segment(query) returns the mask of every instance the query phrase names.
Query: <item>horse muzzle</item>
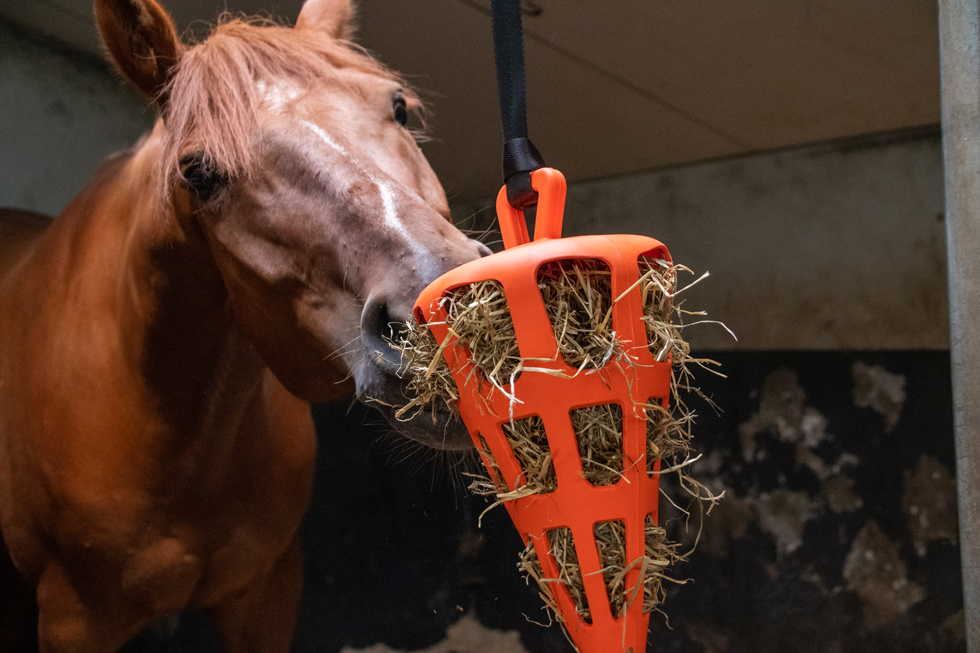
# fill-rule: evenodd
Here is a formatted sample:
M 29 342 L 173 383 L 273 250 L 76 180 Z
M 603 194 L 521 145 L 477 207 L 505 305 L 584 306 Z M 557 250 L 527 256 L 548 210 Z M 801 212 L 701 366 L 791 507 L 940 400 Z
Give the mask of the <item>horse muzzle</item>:
M 359 400 L 380 410 L 395 431 L 424 445 L 443 450 L 470 450 L 473 445 L 467 430 L 457 414 L 448 410 L 426 408 L 409 417 L 396 415 L 398 409 L 410 402 L 414 397 L 407 384 L 406 367 L 399 350 L 392 346 L 392 342 L 397 342 L 404 331 L 411 312 L 394 309 L 390 303 L 379 297 L 371 297 L 365 304 L 361 319 L 361 341 L 365 360 L 354 373 Z

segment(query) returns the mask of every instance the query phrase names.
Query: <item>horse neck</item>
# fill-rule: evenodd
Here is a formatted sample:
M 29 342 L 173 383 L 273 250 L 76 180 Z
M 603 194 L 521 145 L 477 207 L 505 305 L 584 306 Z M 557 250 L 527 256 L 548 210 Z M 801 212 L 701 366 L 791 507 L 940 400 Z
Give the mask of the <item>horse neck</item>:
M 159 121 L 153 133 L 125 162 L 102 175 L 59 219 L 78 241 L 80 273 L 94 279 L 100 276 L 93 269 L 108 269 L 111 273 L 102 275 L 97 300 L 112 308 L 123 346 L 119 363 L 127 369 L 124 376 L 142 387 L 146 402 L 174 436 L 197 439 L 203 434 L 214 437 L 216 425 L 233 425 L 239 422 L 247 403 L 259 387 L 264 366 L 234 324 L 227 306 L 227 291 L 202 234 L 191 221 L 185 230 L 179 222 L 171 205 L 160 206 L 160 160 L 162 125 Z

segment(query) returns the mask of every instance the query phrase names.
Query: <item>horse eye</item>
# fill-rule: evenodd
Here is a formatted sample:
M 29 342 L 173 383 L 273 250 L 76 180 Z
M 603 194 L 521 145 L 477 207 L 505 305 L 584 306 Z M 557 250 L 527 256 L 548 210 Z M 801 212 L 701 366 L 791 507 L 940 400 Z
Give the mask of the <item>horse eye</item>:
M 202 201 L 206 201 L 212 197 L 218 189 L 223 180 L 216 168 L 209 160 L 197 154 L 189 154 L 180 159 L 180 168 L 181 174 L 187 184 Z
M 394 100 L 394 118 L 401 126 L 405 126 L 408 120 L 407 105 L 405 98 L 399 97 Z

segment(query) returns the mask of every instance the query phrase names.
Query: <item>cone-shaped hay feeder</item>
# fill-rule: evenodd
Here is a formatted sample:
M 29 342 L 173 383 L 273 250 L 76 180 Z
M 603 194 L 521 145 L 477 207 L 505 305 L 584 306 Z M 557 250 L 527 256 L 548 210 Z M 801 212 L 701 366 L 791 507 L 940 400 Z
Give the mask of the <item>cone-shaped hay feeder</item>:
M 542 168 L 532 173 L 532 186 L 539 196 L 534 242 L 529 242 L 524 216 L 509 205 L 504 187 L 496 204 L 506 250 L 463 266 L 440 277 L 423 292 L 414 307 L 418 321 L 428 325 L 440 346 L 460 394 L 458 408 L 498 492 L 513 497 L 503 502 L 526 545 L 532 545 L 550 601 L 582 653 L 644 652 L 650 614 L 644 612 L 644 577 L 660 572 L 647 554 L 648 534 L 657 522 L 660 460 L 648 460 L 650 423 L 654 423 L 652 412 L 666 412 L 671 384 L 671 361 L 668 354 L 658 362 L 649 342 L 639 278 L 656 261 L 666 268 L 671 264 L 667 249 L 654 238 L 631 235 L 606 235 L 560 238 L 566 189 L 563 176 L 555 169 Z M 542 293 L 541 271 L 555 265 L 571 270 L 599 270 L 611 285 L 609 311 L 616 352 L 592 367 L 566 360 L 559 350 L 559 339 L 565 337 L 568 324 L 553 324 Z M 470 349 L 460 342 L 453 328 L 453 303 L 471 296 L 460 290 L 490 280 L 495 281 L 510 313 L 520 364 L 502 373 L 506 382 L 495 381 L 474 364 Z M 593 460 L 573 425 L 585 408 L 601 407 L 621 419 L 621 454 L 615 462 Z M 546 459 L 528 473 L 528 453 L 514 435 L 522 424 L 542 425 L 547 438 L 538 444 Z M 612 567 L 602 537 L 625 540 L 625 557 Z M 612 479 L 596 480 L 595 469 L 615 467 Z M 563 580 L 578 573 L 584 593 Z M 558 549 L 555 543 L 570 536 L 574 546 Z

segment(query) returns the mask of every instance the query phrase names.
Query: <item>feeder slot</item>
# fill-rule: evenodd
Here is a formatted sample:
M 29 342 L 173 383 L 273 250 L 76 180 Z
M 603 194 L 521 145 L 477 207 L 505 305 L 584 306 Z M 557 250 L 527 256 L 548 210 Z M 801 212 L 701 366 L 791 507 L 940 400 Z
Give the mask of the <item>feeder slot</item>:
M 668 441 L 673 419 L 663 399 L 652 397 L 648 401 L 646 409 L 647 416 L 646 427 L 646 465 L 648 474 L 652 475 L 659 470 L 659 462 L 666 455 L 677 449 Z
M 605 585 L 611 613 L 614 618 L 618 618 L 625 614 L 627 597 L 626 576 L 626 528 L 621 520 L 597 522 L 592 529 L 601 566 L 603 579 Z
M 535 490 L 541 493 L 549 493 L 557 490 L 557 477 L 543 421 L 540 416 L 535 415 L 525 418 L 516 420 L 511 424 L 506 422 L 503 426 L 504 432 L 523 473 L 523 478 L 516 483 L 517 488 L 525 487 L 529 490 Z
M 569 594 L 575 606 L 576 612 L 581 615 L 586 623 L 592 624 L 592 616 L 572 532 L 569 527 L 561 527 L 546 531 L 550 547 L 549 553 L 556 563 L 559 573 L 558 579 Z
M 512 317 L 503 285 L 495 280 L 487 280 L 455 288 L 443 299 L 447 312 L 447 323 L 458 336 L 458 341 L 465 349 L 474 367 L 488 380 L 500 387 L 520 377 L 519 367 L 521 358 Z
M 618 404 L 603 404 L 570 410 L 572 426 L 575 431 L 579 454 L 582 460 L 583 477 L 592 484 L 598 486 L 606 486 L 616 484 L 623 476 L 623 408 Z
M 577 370 L 584 367 L 600 369 L 619 352 L 619 344 L 614 333 L 612 315 L 612 277 L 609 265 L 604 261 L 597 259 L 563 259 L 544 263 L 538 268 L 537 275 L 538 286 L 552 326 L 561 356 L 566 365 Z
M 497 494 L 504 494 L 510 491 L 505 478 L 500 469 L 483 434 L 476 434 L 480 444 L 478 452 L 485 460 L 485 467 L 490 471 L 491 479 L 494 489 Z

